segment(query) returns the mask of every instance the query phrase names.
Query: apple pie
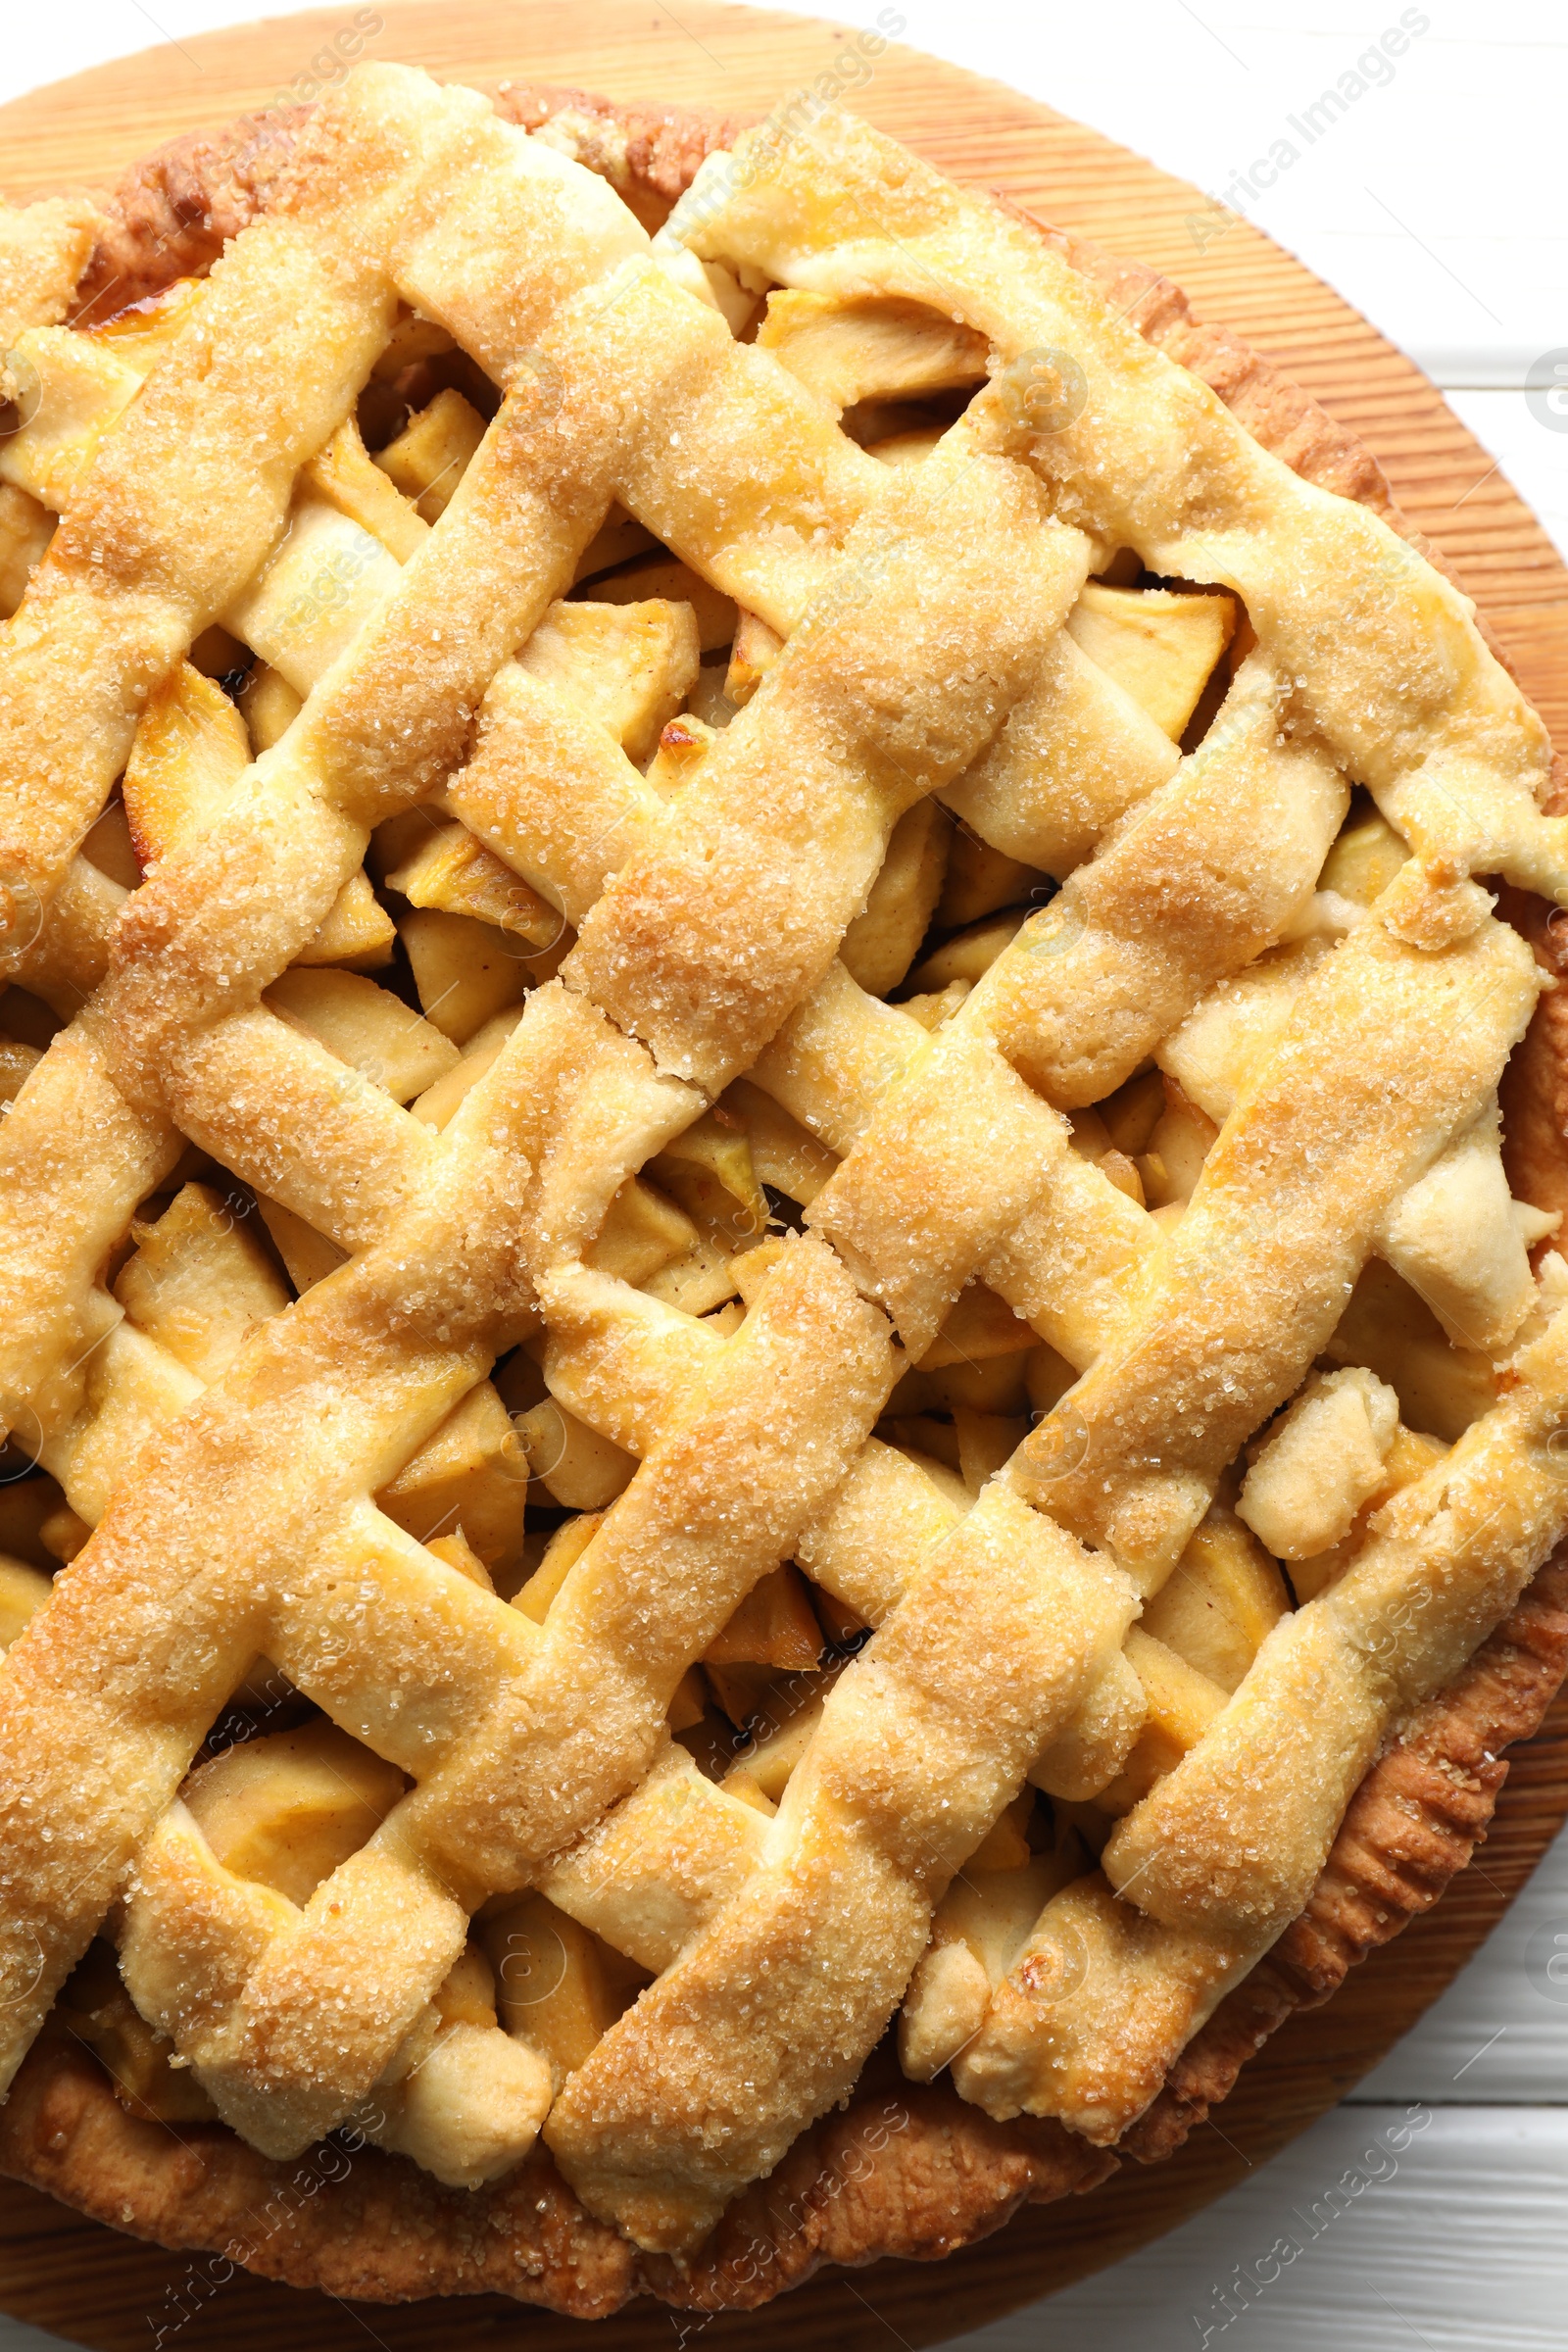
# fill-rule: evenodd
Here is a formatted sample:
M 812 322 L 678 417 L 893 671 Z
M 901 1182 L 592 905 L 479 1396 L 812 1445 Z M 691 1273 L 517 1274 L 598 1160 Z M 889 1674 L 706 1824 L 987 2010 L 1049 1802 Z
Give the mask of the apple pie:
M 129 2231 L 343 2296 L 500 2293 L 596 2317 L 644 2292 L 702 2310 L 760 2304 L 826 2262 L 934 2256 L 1175 2147 L 1272 2031 L 1435 1900 L 1486 1832 L 1510 1741 L 1537 1728 L 1568 1662 L 1568 1277 L 1557 907 L 1568 905 L 1568 813 L 1544 731 L 1474 613 L 1351 436 L 1168 284 L 955 183 L 851 114 L 797 96 L 751 128 L 511 84 L 488 94 L 364 63 L 318 106 L 177 145 L 99 205 L 62 198 L 0 214 L 0 2168 Z

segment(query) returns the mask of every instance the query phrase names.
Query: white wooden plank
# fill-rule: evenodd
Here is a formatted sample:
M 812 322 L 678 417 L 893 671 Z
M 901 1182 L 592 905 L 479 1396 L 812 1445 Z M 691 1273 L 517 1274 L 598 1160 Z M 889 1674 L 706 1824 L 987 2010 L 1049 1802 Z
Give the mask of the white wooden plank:
M 0 2315 L 0 2352 L 52 2352 L 65 2340 L 25 2325 L 19 2321 Z
M 1507 353 L 1513 368 L 1563 340 L 1568 249 L 1562 240 L 1558 179 L 1563 84 L 1559 0 L 1424 0 L 1421 7 L 1309 4 L 1289 0 L 1122 0 L 1111 18 L 1097 8 L 1023 10 L 1015 0 L 901 0 L 908 42 L 998 77 L 1096 126 L 1234 205 L 1334 285 L 1441 380 L 1490 381 L 1466 371 L 1477 354 Z M 1386 31 L 1424 18 L 1427 28 L 1344 110 L 1309 113 Z M 1238 183 L 1259 158 L 1266 166 L 1253 194 Z M 1282 142 L 1295 156 L 1269 158 Z
M 1548 424 L 1533 408 L 1523 388 L 1484 388 L 1446 380 L 1445 397 L 1540 519 L 1561 553 L 1568 557 L 1568 412 Z M 1566 303 L 1557 344 L 1568 363 L 1568 307 Z M 1479 485 L 1482 496 L 1487 488 L 1483 478 Z
M 1416 2027 L 1360 2085 L 1355 2098 L 1373 2102 L 1418 2098 L 1433 2102 L 1568 2104 L 1568 1835 L 1564 1831 L 1481 1951 Z
M 1040 2352 L 1043 2346 L 1091 2346 L 1102 2352 L 1323 2352 L 1330 2346 L 1359 2352 L 1560 2352 L 1568 2338 L 1568 2116 L 1556 2111 L 1416 2109 L 1413 2121 L 1425 2124 L 1399 2148 L 1411 2112 L 1399 2107 L 1339 2109 L 1224 2200 L 1110 2271 L 954 2342 L 953 2352 Z M 875 2271 L 857 2278 L 857 2290 L 875 2306 Z

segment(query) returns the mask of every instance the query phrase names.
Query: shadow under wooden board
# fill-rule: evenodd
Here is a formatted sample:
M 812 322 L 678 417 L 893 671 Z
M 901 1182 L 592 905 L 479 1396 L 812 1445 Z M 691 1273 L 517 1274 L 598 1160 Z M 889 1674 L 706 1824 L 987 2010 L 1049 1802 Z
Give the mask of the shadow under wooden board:
M 386 0 L 374 11 L 320 10 L 166 44 L 0 107 L 0 188 L 12 197 L 106 181 L 172 136 L 297 94 L 343 28 L 368 27 L 364 55 L 423 65 L 451 79 L 529 79 L 758 116 L 786 92 L 831 72 L 854 108 L 956 176 L 1001 189 L 1034 212 L 1169 272 L 1205 317 L 1229 325 L 1298 379 L 1375 450 L 1404 510 L 1440 544 L 1480 605 L 1554 734 L 1568 743 L 1568 575 L 1539 523 L 1421 373 L 1304 268 L 1247 222 L 1217 220 L 1203 196 L 1095 132 L 1003 87 L 898 46 L 867 63 L 854 30 L 759 10 L 683 0 L 680 21 L 632 0 Z M 1434 1912 L 1360 1969 L 1326 2008 L 1295 2018 L 1246 2070 L 1232 2098 L 1169 2164 L 1133 2167 L 1087 2199 L 1022 2213 L 1003 2232 L 937 2267 L 893 2262 L 854 2275 L 831 2271 L 760 2312 L 702 2321 L 643 2303 L 593 2329 L 602 2352 L 653 2352 L 700 2328 L 707 2352 L 811 2346 L 811 2352 L 885 2352 L 890 2337 L 920 2347 L 964 2331 L 1119 2258 L 1222 2193 L 1348 2091 L 1416 2020 L 1492 1930 L 1568 1813 L 1568 1695 L 1536 1740 L 1517 1749 L 1489 1844 Z M 0 2206 L 0 2309 L 107 2352 L 175 2343 L 181 2352 L 303 2352 L 368 2341 L 402 2349 L 520 2342 L 555 2352 L 589 2341 L 581 2325 L 494 2297 L 392 2307 L 345 2304 L 238 2274 L 216 2286 L 202 2262 L 121 2238 L 33 2192 L 8 2184 Z

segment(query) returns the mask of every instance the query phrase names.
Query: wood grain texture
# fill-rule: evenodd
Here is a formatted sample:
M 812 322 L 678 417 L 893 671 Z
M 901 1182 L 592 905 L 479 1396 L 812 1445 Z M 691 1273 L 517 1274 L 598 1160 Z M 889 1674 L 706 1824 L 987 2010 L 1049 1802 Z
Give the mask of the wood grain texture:
M 1568 740 L 1568 575 L 1539 524 L 1425 377 L 1334 293 L 1247 221 L 1217 222 L 1205 198 L 1102 137 L 999 85 L 895 47 L 851 95 L 858 110 L 956 176 L 999 188 L 1032 211 L 1165 270 L 1188 289 L 1200 316 L 1227 323 L 1298 379 L 1375 450 L 1404 510 L 1441 545 L 1494 626 L 1548 723 Z M 761 2312 L 696 2323 L 641 2305 L 596 2327 L 603 2352 L 645 2352 L 701 2331 L 710 2352 L 870 2351 L 896 2334 L 911 2347 L 937 2343 L 1099 2269 L 1181 2221 L 1247 2175 L 1352 2086 L 1435 1998 L 1495 1924 L 1568 1812 L 1568 1703 L 1559 1703 L 1541 1736 L 1517 1751 L 1489 1845 L 1433 1913 L 1362 1968 L 1325 2009 L 1294 2019 L 1245 2074 L 1220 2115 L 1165 2166 L 1130 2170 L 1085 2202 L 1025 2212 L 1005 2231 L 939 2268 L 884 2263 L 858 2287 L 843 2274 L 827 2275 Z M 580 2326 L 498 2300 L 356 2309 L 237 2274 L 216 2281 L 200 2263 L 117 2237 L 36 2194 L 11 2186 L 0 2219 L 0 2307 L 107 2352 L 173 2341 L 184 2352 L 255 2352 L 372 2341 L 401 2349 L 474 2344 L 523 2329 L 538 2352 L 580 2344 Z M 749 115 L 852 54 L 853 33 L 808 20 L 686 0 L 678 21 L 635 0 L 474 0 L 461 9 L 427 0 L 384 0 L 367 54 L 426 65 L 450 78 L 566 81 L 622 99 L 657 98 Z M 0 182 L 11 195 L 112 180 L 121 169 L 177 132 L 264 106 L 309 68 L 355 12 L 343 7 L 196 37 L 65 81 L 0 109 Z
M 1561 2221 L 1568 2190 L 1568 2119 L 1559 2112 L 1493 2107 L 1468 2112 L 1404 2102 L 1335 2110 L 1219 2206 L 1112 2269 L 1066 2290 L 1045 2310 L 1021 2311 L 965 2339 L 953 2352 L 1044 2352 L 1044 2347 L 1093 2346 L 1096 2352 L 1561 2352 L 1568 2296 L 1568 2246 Z M 874 2272 L 855 2284 L 876 2303 L 880 2284 Z

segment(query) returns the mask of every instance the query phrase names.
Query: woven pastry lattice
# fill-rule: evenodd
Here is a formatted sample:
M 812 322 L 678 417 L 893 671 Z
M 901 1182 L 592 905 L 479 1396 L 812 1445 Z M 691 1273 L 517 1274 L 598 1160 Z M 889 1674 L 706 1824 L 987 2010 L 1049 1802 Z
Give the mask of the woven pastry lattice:
M 463 90 L 366 66 L 317 115 L 290 176 L 207 277 L 99 325 L 60 323 L 93 227 L 70 205 L 10 217 L 0 246 L 9 397 L 0 513 L 17 606 L 0 654 L 0 847 L 11 990 L 0 1002 L 0 1412 L 11 1432 L 12 1515 L 68 1566 L 5 1568 L 15 1641 L 0 1678 L 0 2038 L 8 2082 L 94 1936 L 108 1935 L 167 2084 L 275 2156 L 351 2125 L 460 2185 L 503 2177 L 541 2132 L 584 2204 L 646 2248 L 684 2251 L 849 2088 L 896 2013 L 907 2073 L 1111 2143 L 1152 2101 L 1178 2052 L 1302 1908 L 1355 1788 L 1390 1735 L 1465 1665 L 1568 1528 L 1566 1272 L 1502 1176 L 1495 1089 L 1542 979 L 1476 874 L 1568 901 L 1568 821 L 1545 814 L 1548 745 L 1456 591 L 1377 515 L 1297 477 L 1038 235 L 847 116 L 797 110 L 711 157 L 656 239 L 607 182 Z M 209 1737 L 263 1659 L 287 1716 L 224 1756 Z

